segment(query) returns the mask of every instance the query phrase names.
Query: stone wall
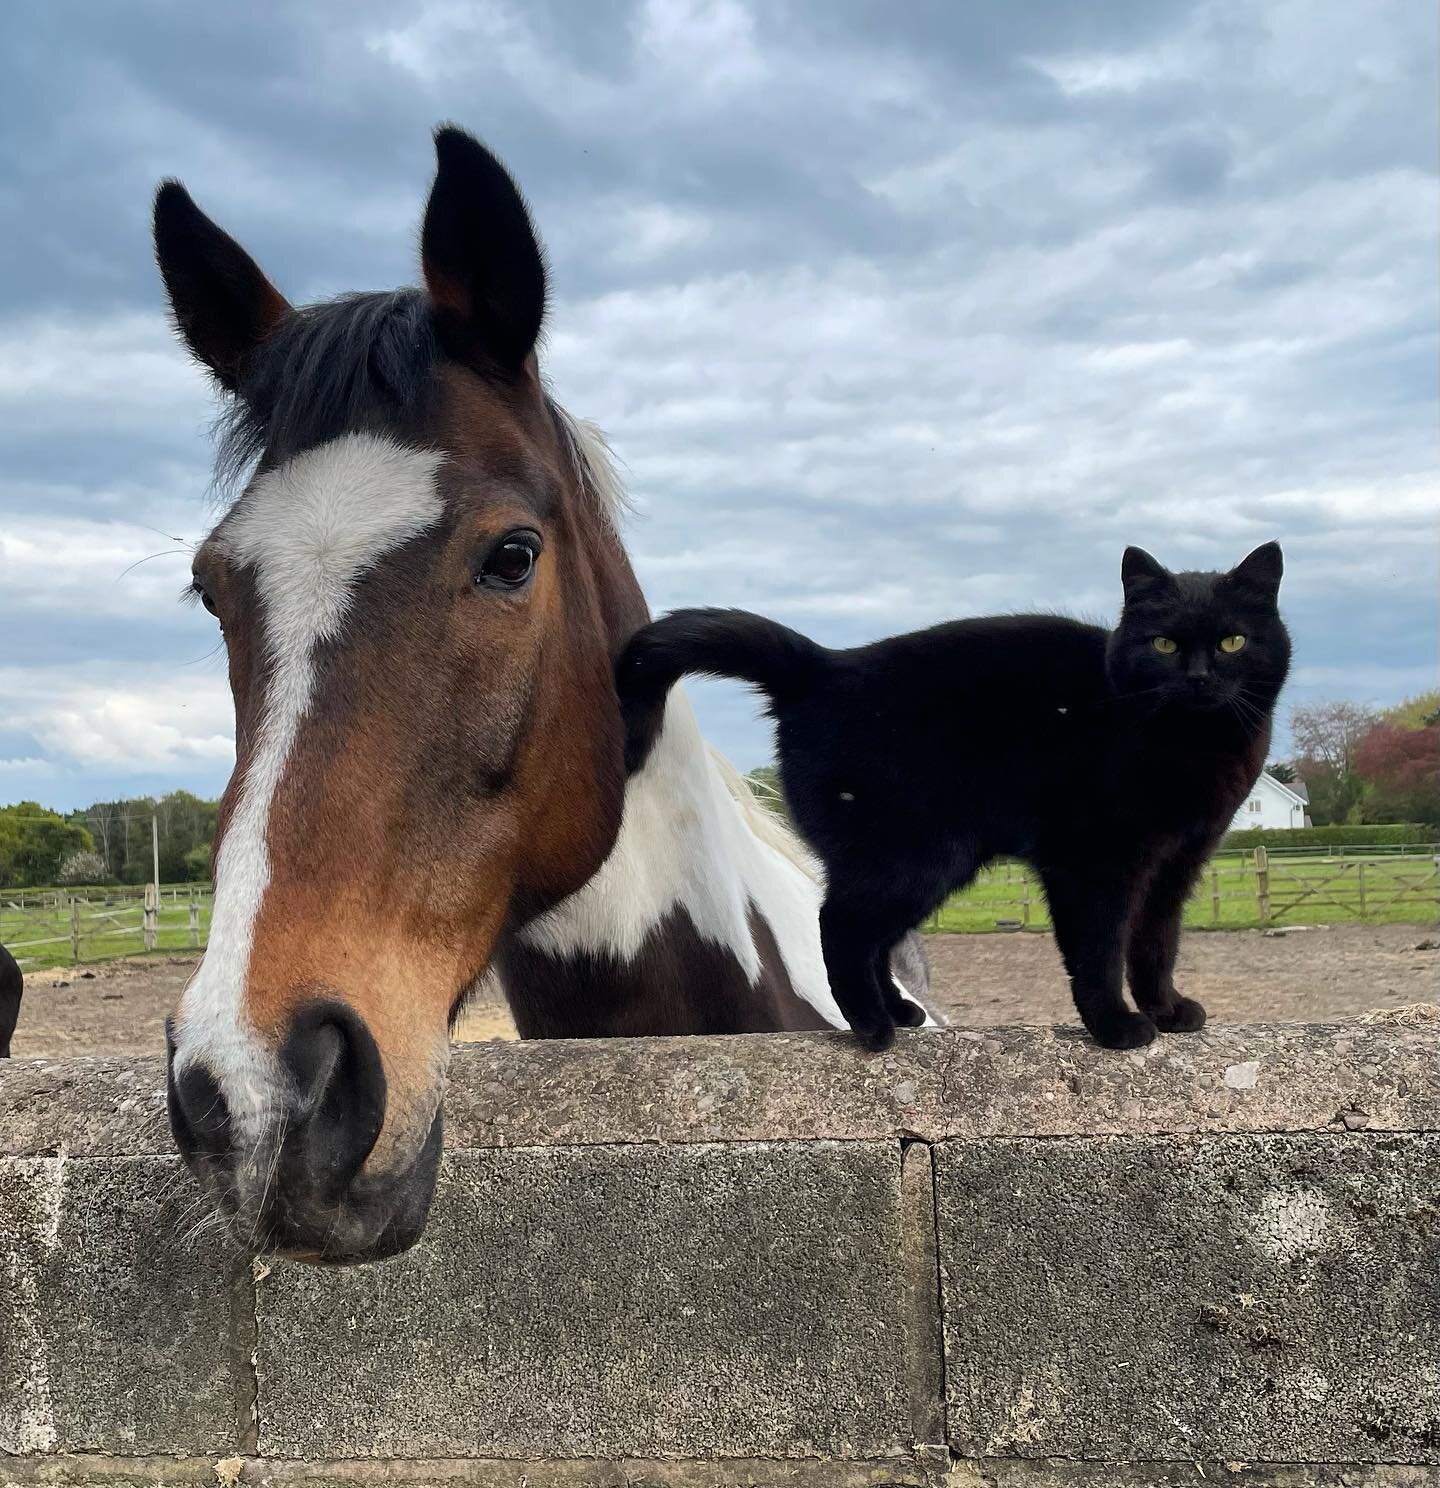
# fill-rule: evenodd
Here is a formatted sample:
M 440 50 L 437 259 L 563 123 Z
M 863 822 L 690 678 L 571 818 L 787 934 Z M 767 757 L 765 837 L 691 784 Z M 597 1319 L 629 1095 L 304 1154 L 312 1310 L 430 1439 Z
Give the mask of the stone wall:
M 0 1483 L 484 1484 L 515 1488 L 927 1485 L 1065 1488 L 1440 1484 L 1440 1028 L 1386 1024 L 1216 1029 L 1128 1055 L 1102 1051 L 1063 1030 L 910 1033 L 878 1059 L 838 1035 L 471 1046 L 457 1053 L 447 1105 L 447 1150 L 432 1224 L 417 1249 L 383 1266 L 331 1272 L 235 1257 L 219 1243 L 168 1145 L 158 1061 L 93 1059 L 0 1064 Z

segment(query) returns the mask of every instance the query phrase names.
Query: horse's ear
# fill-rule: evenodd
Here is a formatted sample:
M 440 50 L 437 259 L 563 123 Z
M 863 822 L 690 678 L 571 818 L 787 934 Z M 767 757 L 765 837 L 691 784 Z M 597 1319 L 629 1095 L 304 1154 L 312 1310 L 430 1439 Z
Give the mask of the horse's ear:
M 1283 560 L 1281 548 L 1277 542 L 1271 541 L 1255 549 L 1230 571 L 1228 577 L 1232 584 L 1251 589 L 1273 600 L 1277 596 L 1283 573 Z
M 180 182 L 167 179 L 156 192 L 153 218 L 155 251 L 177 327 L 189 350 L 228 391 L 236 390 L 248 357 L 290 310 L 289 304 L 245 250 L 200 210 Z
M 1127 602 L 1138 596 L 1145 588 L 1166 582 L 1171 578 L 1170 572 L 1146 551 L 1138 547 L 1131 546 L 1126 548 L 1122 560 L 1122 587 Z
M 422 232 L 423 272 L 441 338 L 450 354 L 468 362 L 517 372 L 532 351 L 538 338 L 545 309 L 546 285 L 542 253 L 523 198 L 504 166 L 470 134 L 448 124 L 435 131 L 437 173 L 426 209 Z

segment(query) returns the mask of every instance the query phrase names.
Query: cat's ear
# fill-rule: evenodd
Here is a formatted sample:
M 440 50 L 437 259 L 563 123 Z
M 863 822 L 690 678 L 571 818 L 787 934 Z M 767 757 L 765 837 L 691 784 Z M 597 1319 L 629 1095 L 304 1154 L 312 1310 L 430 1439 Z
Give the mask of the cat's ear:
M 1122 560 L 1121 574 L 1125 600 L 1129 602 L 1150 587 L 1167 583 L 1172 576 L 1168 570 L 1146 551 L 1138 547 L 1131 546 L 1126 548 Z
M 1233 569 L 1228 576 L 1232 584 L 1239 586 L 1260 594 L 1273 601 L 1277 596 L 1283 572 L 1283 561 L 1281 549 L 1277 542 L 1271 541 L 1254 550 Z

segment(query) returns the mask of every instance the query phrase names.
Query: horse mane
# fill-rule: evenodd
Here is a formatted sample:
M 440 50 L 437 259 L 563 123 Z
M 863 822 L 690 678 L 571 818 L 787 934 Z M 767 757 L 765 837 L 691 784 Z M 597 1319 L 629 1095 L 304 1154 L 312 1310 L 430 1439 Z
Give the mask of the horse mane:
M 578 419 L 552 400 L 551 411 L 574 460 L 578 476 L 612 526 L 617 528 L 623 514 L 633 509 L 621 478 L 616 457 L 602 430 L 593 421 Z M 813 882 L 823 883 L 818 862 L 782 818 L 762 804 L 749 782 L 725 756 L 707 742 L 706 748 L 711 763 L 740 810 L 741 815 L 752 835 L 772 848 Z
M 593 421 L 578 419 L 547 395 L 548 406 L 577 478 L 605 517 L 612 530 L 618 531 L 622 516 L 633 509 L 618 468 L 618 461 L 602 430 Z
M 812 881 L 823 885 L 822 871 L 817 861 L 799 837 L 786 824 L 782 818 L 763 804 L 751 785 L 732 763 L 715 748 L 707 743 L 707 748 L 711 761 L 733 799 L 737 802 L 742 816 L 753 835 L 770 846 Z
M 263 453 L 279 461 L 352 432 L 383 432 L 421 420 L 441 353 L 425 295 L 410 287 L 396 291 L 352 293 L 294 310 L 251 355 L 240 381 L 217 421 L 216 485 L 234 490 Z

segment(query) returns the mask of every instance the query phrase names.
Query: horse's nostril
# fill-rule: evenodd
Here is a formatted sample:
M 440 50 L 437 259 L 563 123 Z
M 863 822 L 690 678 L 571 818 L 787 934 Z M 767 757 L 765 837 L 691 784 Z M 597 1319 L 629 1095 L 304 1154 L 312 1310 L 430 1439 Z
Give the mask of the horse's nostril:
M 193 1065 L 176 1078 L 172 1064 L 167 1085 L 167 1105 L 173 1137 L 182 1153 L 188 1157 L 202 1157 L 218 1160 L 226 1158 L 232 1149 L 231 1117 L 229 1109 L 218 1084 L 209 1071 L 198 1065 Z
M 309 1004 L 299 1012 L 279 1057 L 294 1079 L 297 1102 L 292 1127 L 285 1140 L 287 1159 L 303 1169 L 305 1177 L 327 1195 L 338 1196 L 347 1188 L 372 1150 L 383 1126 L 386 1102 L 386 1083 L 378 1048 L 363 1020 L 345 1004 L 327 1001 Z

